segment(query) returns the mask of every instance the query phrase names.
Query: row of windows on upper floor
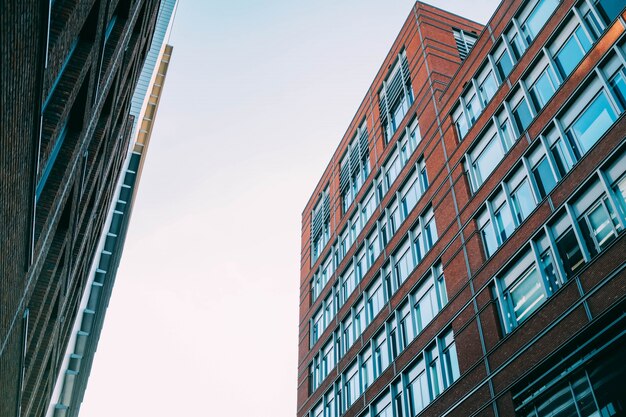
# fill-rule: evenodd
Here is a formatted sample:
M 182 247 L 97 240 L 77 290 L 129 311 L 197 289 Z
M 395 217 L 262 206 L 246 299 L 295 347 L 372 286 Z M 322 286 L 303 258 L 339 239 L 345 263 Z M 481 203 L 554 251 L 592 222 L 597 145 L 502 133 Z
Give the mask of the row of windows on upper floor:
M 428 346 L 413 359 L 410 363 L 377 397 L 364 411 L 361 417 L 390 417 L 415 416 L 454 382 L 458 379 L 460 374 L 456 346 L 452 329 L 447 329 L 439 334 Z M 389 363 L 390 359 L 383 359 L 385 352 L 389 352 L 388 343 L 383 339 L 368 346 L 354 363 L 348 367 L 335 384 L 324 394 L 320 400 L 308 413 L 308 417 L 337 417 L 343 415 L 365 391 L 375 377 L 376 367 L 381 367 L 385 360 Z
M 596 41 L 623 8 L 624 4 L 622 0 L 581 0 L 571 11 L 569 21 L 556 31 L 554 37 L 543 50 L 544 61 L 534 64 L 526 79 L 522 84 L 522 90 L 528 89 L 535 109 L 542 108 L 551 94 L 549 89 L 555 89 L 567 77 L 590 48 L 592 43 Z M 459 99 L 459 103 L 452 112 L 453 121 L 460 139 L 464 137 L 495 94 L 499 87 L 506 79 L 514 66 L 535 38 L 559 4 L 559 0 L 535 0 L 529 2 L 523 7 L 504 32 L 481 68 L 471 80 L 467 89 Z M 523 131 L 530 120 L 532 110 L 528 108 L 527 97 L 520 97 L 506 109 L 508 113 L 512 112 L 519 131 Z M 500 125 L 504 124 L 504 134 L 512 135 L 511 126 L 500 121 Z M 550 68 L 546 69 L 549 62 Z
M 555 214 L 538 231 L 512 258 L 493 279 L 491 289 L 498 302 L 503 329 L 508 333 L 525 320 L 561 287 L 575 276 L 625 230 L 626 224 L 626 146 L 622 146 L 611 159 L 595 172 Z
M 421 136 L 416 117 L 407 127 L 403 136 L 396 143 L 395 148 L 381 168 L 371 187 L 356 208 L 354 213 L 340 234 L 336 243 L 331 249 L 329 255 L 313 276 L 310 283 L 311 287 L 311 298 L 313 302 L 317 299 L 350 248 L 354 243 L 358 236 L 387 194 L 421 141 Z M 428 184 L 424 162 L 420 161 L 416 166 L 422 176 L 421 183 L 410 182 L 414 186 L 408 186 L 404 194 L 408 196 L 407 206 L 414 206 L 412 198 L 421 196 Z M 321 252 L 323 240 L 316 239 L 317 247 L 313 248 L 314 253 L 313 262 L 319 257 L 318 247 Z M 318 211 L 317 207 L 314 211 L 314 218 Z M 323 198 L 328 198 L 326 190 Z
M 477 191 L 526 128 L 555 93 L 563 78 L 556 76 L 555 67 L 549 54 L 543 53 L 537 61 L 537 65 L 520 81 L 520 86 L 503 104 L 502 108 L 495 114 L 467 153 L 465 160 L 472 190 Z M 607 84 L 612 94 L 604 94 L 588 114 L 574 112 L 578 105 L 572 104 L 573 110 L 557 120 L 552 133 L 554 143 L 559 135 L 566 136 L 573 155 L 578 158 L 588 150 L 599 137 L 597 130 L 598 123 L 605 120 L 592 120 L 592 115 L 609 117 L 624 108 L 626 90 L 624 69 L 625 43 L 619 47 L 615 47 L 604 64 L 595 69 L 598 76 L 597 84 Z M 573 16 L 566 27 L 573 31 L 568 35 L 566 31 L 563 41 L 572 40 L 580 30 L 580 25 Z M 577 54 L 571 54 L 567 62 L 571 63 L 570 70 L 578 64 L 584 55 L 584 49 L 579 49 Z M 603 103 L 610 103 L 612 110 L 608 113 L 598 112 Z M 564 153 L 558 161 L 562 164 L 567 164 L 570 157 Z M 592 96 L 585 95 L 588 104 Z M 579 102 L 585 101 L 584 96 Z
M 427 184 L 422 183 L 423 177 L 418 165 L 393 201 L 381 216 L 351 261 L 339 275 L 336 282 L 311 319 L 310 324 L 310 347 L 314 345 L 326 328 L 330 325 L 335 314 L 343 305 L 381 254 L 386 246 L 408 216 L 423 193 Z M 410 233 L 414 235 L 415 257 L 418 263 L 437 239 L 437 232 L 432 208 L 428 208 L 418 219 Z M 332 260 L 328 260 L 321 266 L 327 268 L 325 273 L 332 274 L 331 268 Z
M 373 339 L 374 363 L 366 361 L 363 367 L 368 370 L 364 388 L 382 373 L 393 359 L 426 327 L 447 302 L 447 293 L 441 264 L 437 264 L 428 271 L 388 320 Z M 402 257 L 411 255 L 405 250 L 395 261 L 390 261 L 380 272 L 341 323 L 309 365 L 309 388 L 311 394 L 323 382 L 335 366 L 388 302 L 399 287 L 407 278 L 411 271 Z
M 387 144 L 405 117 L 413 100 L 413 95 L 406 52 L 404 49 L 398 56 L 396 62 L 390 71 L 379 93 L 379 102 L 381 114 L 381 124 L 383 128 L 385 143 Z M 355 137 L 349 145 L 345 155 L 340 164 L 340 190 L 342 213 L 346 213 L 349 209 L 368 176 L 370 172 L 370 166 L 367 125 L 364 121 L 357 130 Z M 313 233 L 316 208 L 312 212 L 311 255 L 311 264 L 315 263 L 330 238 L 330 221 L 321 228 L 322 233 Z M 414 150 L 420 140 L 417 119 L 415 119 L 409 133 L 413 146 L 410 153 Z
M 591 74 L 581 90 L 547 126 L 536 142 L 525 154 L 517 165 L 487 201 L 476 217 L 486 255 L 490 257 L 531 213 L 538 204 L 610 128 L 626 109 L 626 55 L 622 52 L 625 45 L 621 47 L 614 46 Z M 482 159 L 491 161 L 488 169 L 483 166 L 486 171 L 491 172 L 504 156 L 497 140 L 491 139 L 496 145 L 487 144 L 482 152 L 487 156 Z

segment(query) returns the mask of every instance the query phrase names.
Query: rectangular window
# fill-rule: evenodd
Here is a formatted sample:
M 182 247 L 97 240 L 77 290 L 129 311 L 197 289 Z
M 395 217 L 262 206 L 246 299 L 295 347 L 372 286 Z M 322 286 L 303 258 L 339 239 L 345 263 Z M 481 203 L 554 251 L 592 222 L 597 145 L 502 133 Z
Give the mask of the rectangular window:
M 525 131 L 528 126 L 533 118 L 528 105 L 525 98 L 522 98 L 516 106 L 512 109 L 513 119 L 514 119 L 519 132 Z
M 559 4 L 559 0 L 539 0 L 528 16 L 525 20 L 522 20 L 520 25 L 523 33 L 528 44 L 530 44 L 535 38 Z M 527 10 L 523 10 L 519 15 L 523 17 Z
M 498 83 L 495 77 L 490 65 L 488 63 L 487 68 L 483 69 L 483 74 L 479 75 L 478 79 L 479 87 L 479 91 L 482 101 L 484 107 L 487 105 L 495 94 L 498 88 Z
M 469 129 L 468 123 L 462 108 L 459 105 L 453 114 L 453 123 L 455 126 L 458 134 L 459 140 L 464 138 L 467 133 Z
M 477 220 L 478 226 L 486 255 L 489 259 L 495 252 L 499 246 L 498 242 L 490 215 L 487 209 L 485 209 L 478 215 Z
M 501 143 L 497 138 L 493 129 L 493 128 L 486 132 L 488 134 L 484 138 L 479 140 L 478 144 L 469 153 L 472 163 L 472 169 L 473 173 L 475 190 L 479 188 L 503 158 L 504 154 Z
M 379 276 L 370 286 L 367 291 L 367 296 L 368 302 L 367 302 L 369 318 L 368 317 L 368 322 L 372 321 L 382 309 L 385 303 L 384 289 L 382 283 L 382 278 Z
M 389 350 L 386 333 L 384 328 L 374 339 L 373 343 L 374 349 L 375 371 L 377 377 L 387 368 L 390 362 L 389 354 Z
M 535 109 L 539 110 L 543 108 L 554 94 L 559 85 L 559 82 L 551 66 L 547 65 L 541 72 L 529 88 L 529 92 Z
M 565 130 L 567 136 L 575 147 L 579 152 L 578 158 L 589 151 L 589 150 L 612 125 L 617 119 L 617 115 L 611 106 L 605 92 L 601 91 Z
M 417 333 L 423 331 L 424 327 L 429 324 L 434 317 L 440 310 L 440 306 L 437 299 L 437 293 L 432 276 L 431 274 L 416 290 L 412 296 L 414 304 L 414 311 Z
M 556 186 L 557 180 L 553 171 L 550 163 L 546 154 L 545 149 L 541 143 L 529 153 L 527 157 L 531 170 L 533 179 L 536 185 L 541 198 L 543 198 Z
M 552 226 L 551 231 L 555 239 L 557 248 L 565 273 L 568 278 L 572 276 L 585 264 L 585 259 L 568 215 L 564 212 Z
M 361 355 L 361 371 L 363 386 L 364 391 L 374 380 L 374 371 L 373 367 L 372 350 L 369 346 Z
M 581 25 L 577 24 L 577 20 L 574 16 L 564 27 L 561 32 L 551 43 L 548 48 L 554 59 L 558 71 L 564 79 L 568 77 L 584 56 L 591 48 L 592 42 Z
M 405 301 L 404 305 L 398 308 L 398 313 L 399 331 L 401 350 L 404 350 L 415 337 L 415 332 L 413 327 L 413 323 L 411 313 L 411 304 Z
M 394 266 L 395 272 L 398 278 L 400 285 L 405 282 L 415 266 L 414 264 L 409 241 L 406 241 L 394 256 L 395 262 Z
M 495 52 L 493 54 L 495 64 L 500 80 L 504 81 L 510 73 L 514 65 L 514 61 L 510 55 L 504 41 L 501 41 L 499 45 L 495 48 Z
M 420 357 L 418 361 L 407 371 L 407 399 L 409 411 L 409 416 L 415 416 L 420 412 L 430 403 L 431 399 L 428 384 L 426 369 L 423 357 Z
M 360 395 L 360 388 L 358 371 L 358 367 L 356 361 L 346 372 L 344 377 L 345 379 L 344 386 L 344 390 L 346 398 L 346 409 L 350 407 L 356 400 Z

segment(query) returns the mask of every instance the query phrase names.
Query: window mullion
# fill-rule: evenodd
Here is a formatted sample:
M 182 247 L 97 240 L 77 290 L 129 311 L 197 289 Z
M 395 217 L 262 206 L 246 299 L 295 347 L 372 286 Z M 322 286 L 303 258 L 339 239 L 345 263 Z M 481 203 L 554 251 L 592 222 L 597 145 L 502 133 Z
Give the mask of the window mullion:
M 505 327 L 506 332 L 508 333 L 512 331 L 513 327 L 509 320 L 508 307 L 504 305 L 509 303 L 502 288 L 502 284 L 499 278 L 494 278 L 495 290 L 497 294 L 498 299 L 500 300 L 499 305 L 501 316 L 503 319 L 503 323 Z

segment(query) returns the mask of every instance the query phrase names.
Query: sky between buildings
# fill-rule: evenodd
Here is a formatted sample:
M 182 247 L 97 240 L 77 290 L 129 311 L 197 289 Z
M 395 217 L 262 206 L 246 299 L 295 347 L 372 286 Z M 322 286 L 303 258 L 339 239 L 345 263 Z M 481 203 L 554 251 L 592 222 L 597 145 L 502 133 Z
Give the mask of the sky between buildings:
M 174 50 L 119 271 L 81 412 L 82 417 L 142 416 L 296 417 L 299 280 L 302 211 L 415 1 L 406 0 L 180 0 L 170 43 Z M 430 0 L 434 5 L 485 24 L 497 6 L 498 0 Z

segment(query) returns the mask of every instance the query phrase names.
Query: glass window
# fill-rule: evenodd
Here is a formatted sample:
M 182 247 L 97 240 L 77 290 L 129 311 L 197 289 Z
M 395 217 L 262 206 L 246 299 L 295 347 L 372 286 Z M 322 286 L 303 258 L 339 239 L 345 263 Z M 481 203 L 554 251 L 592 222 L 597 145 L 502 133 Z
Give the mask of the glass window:
M 537 35 L 559 4 L 559 0 L 539 0 L 539 1 L 526 20 L 521 25 L 522 30 L 529 45 Z
M 616 0 L 595 0 L 595 4 L 600 14 L 604 20 L 607 24 L 613 21 L 617 17 L 624 7 L 624 3 Z
M 497 250 L 498 246 L 498 242 L 496 238 L 495 231 L 492 224 L 490 220 L 487 220 L 480 230 L 481 235 L 487 257 L 490 257 Z
M 501 241 L 503 242 L 512 234 L 515 229 L 515 226 L 512 215 L 509 205 L 504 196 L 502 196 L 497 207 L 494 208 L 494 216 L 497 228 Z
M 414 338 L 415 336 L 412 319 L 411 312 L 411 307 L 409 303 L 405 301 L 405 304 L 398 309 L 399 331 L 400 332 L 401 350 L 405 349 Z
M 459 378 L 460 374 L 460 369 L 459 369 L 457 353 L 452 330 L 450 330 L 440 338 L 440 342 L 442 345 L 442 356 L 446 387 L 450 385 Z
M 373 417 L 393 417 L 393 414 L 391 402 L 391 396 L 388 390 L 387 393 L 375 401 L 372 407 Z
M 513 67 L 513 61 L 510 56 L 507 50 L 505 48 L 500 55 L 496 59 L 496 67 L 501 79 L 504 80 L 508 77 Z
M 345 372 L 345 383 L 346 407 L 350 407 L 354 402 L 360 395 L 360 390 L 358 372 L 357 364 L 355 363 Z
M 620 105 L 623 112 L 626 108 L 626 86 L 625 77 L 622 72 L 617 72 L 609 81 L 609 85 L 613 94 Z
M 380 253 L 380 244 L 378 235 L 378 231 L 375 229 L 372 233 L 368 238 L 368 248 L 369 266 L 373 265 L 375 261 L 378 257 Z
M 390 362 L 389 355 L 389 351 L 385 329 L 384 329 L 374 338 L 374 349 L 375 371 L 377 377 L 387 368 Z
M 438 312 L 439 310 L 436 293 L 432 278 L 430 278 L 422 284 L 421 284 L 414 295 L 414 307 L 416 323 L 418 332 L 421 332 L 430 322 Z
M 617 181 L 613 187 L 616 196 L 619 203 L 617 206 L 621 208 L 623 217 L 626 217 L 626 176 L 624 176 Z
M 547 296 L 539 274 L 535 266 L 527 271 L 522 276 L 509 290 L 514 318 L 518 324 L 533 312 L 546 300 Z
M 539 76 L 533 85 L 529 89 L 530 96 L 536 109 L 542 109 L 555 92 L 559 84 L 555 74 L 550 66 L 547 66 L 543 72 Z
M 495 94 L 497 90 L 498 86 L 496 80 L 492 71 L 489 71 L 485 78 L 479 86 L 479 90 L 483 101 L 483 106 L 486 106 L 487 104 Z
M 556 185 L 557 181 L 551 168 L 549 162 L 545 156 L 532 168 L 533 177 L 537 185 L 537 187 L 542 198 L 546 196 Z
M 409 370 L 407 374 L 407 399 L 409 410 L 409 416 L 415 416 L 425 408 L 431 402 L 425 365 L 423 358 L 420 358 Z
M 518 223 L 522 223 L 534 209 L 536 205 L 528 180 L 524 179 L 520 185 L 515 190 L 511 192 L 511 197 L 513 204 L 514 210 Z
M 615 112 L 610 105 L 609 101 L 604 92 L 600 92 L 593 100 L 586 109 L 584 109 L 574 122 L 566 129 L 566 134 L 578 148 L 581 154 L 585 154 L 600 138 L 610 127 L 617 118 Z
M 617 236 L 620 226 L 616 216 L 606 196 L 604 196 L 601 200 L 591 207 L 588 211 L 583 214 L 579 220 L 579 224 L 586 240 L 588 249 L 594 255 L 601 251 Z
M 568 278 L 578 271 L 585 263 L 585 260 L 574 231 L 566 215 L 563 215 L 553 227 L 553 232 L 556 237 L 556 246 L 566 274 Z
M 477 189 L 491 173 L 502 159 L 504 155 L 501 146 L 494 136 L 490 140 L 483 150 L 476 158 L 473 162 L 474 169 L 477 185 Z
M 525 99 L 523 97 L 518 105 L 512 110 L 514 120 L 519 131 L 522 132 L 526 129 L 532 120 L 532 115 Z
M 361 372 L 363 383 L 363 389 L 365 390 L 374 380 L 374 373 L 373 366 L 372 353 L 371 348 L 367 348 L 361 355 Z
M 385 303 L 384 290 L 383 291 L 382 279 L 379 277 L 370 287 L 367 291 L 368 299 L 368 303 L 369 319 L 370 323 L 383 307 Z
M 579 26 L 564 43 L 560 50 L 555 54 L 554 58 L 557 68 L 563 77 L 564 79 L 569 75 L 582 59 L 586 53 L 591 47 L 591 43 L 581 26 Z
M 432 399 L 437 396 L 444 390 L 442 371 L 441 373 L 441 365 L 438 347 L 434 342 L 431 347 L 426 350 L 426 357 L 428 360 L 428 375 L 430 383 L 431 395 Z
M 460 139 L 464 138 L 464 137 L 467 133 L 469 129 L 467 121 L 463 112 L 460 108 L 454 117 L 453 121 Z
M 396 256 L 395 270 L 400 283 L 400 284 L 404 282 L 412 271 L 414 267 L 414 263 L 410 249 L 410 245 L 407 241 L 400 250 Z
M 480 113 L 481 109 L 480 105 L 478 101 L 476 94 L 472 94 L 472 95 L 466 102 L 466 107 L 469 119 L 469 124 L 472 125 L 475 121 Z

